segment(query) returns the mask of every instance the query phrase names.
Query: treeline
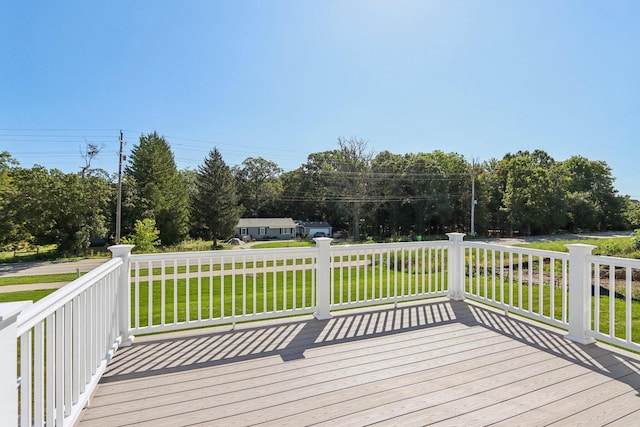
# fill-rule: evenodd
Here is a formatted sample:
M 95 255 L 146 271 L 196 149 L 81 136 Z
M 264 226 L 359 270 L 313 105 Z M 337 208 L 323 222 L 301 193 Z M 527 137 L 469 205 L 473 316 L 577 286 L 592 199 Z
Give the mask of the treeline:
M 577 156 L 558 162 L 543 151 L 522 151 L 480 163 L 470 162 L 458 154 L 439 151 L 413 154 L 396 154 L 386 151 L 376 154 L 370 151 L 365 140 L 339 138 L 336 150 L 309 154 L 307 161 L 295 170 L 285 171 L 272 161 L 251 157 L 234 167 L 227 166 L 215 147 L 196 170 L 178 170 L 169 143 L 155 132 L 141 137 L 127 161 L 122 178 L 121 236 L 131 236 L 142 223 L 155 225 L 161 244 L 172 245 L 188 238 L 202 238 L 216 242 L 233 235 L 235 225 L 240 217 L 287 217 L 307 221 L 327 221 L 336 229 L 347 229 L 355 239 L 390 239 L 413 236 L 441 235 L 450 231 L 470 232 L 472 221 L 472 193 L 477 201 L 473 207 L 473 222 L 476 233 L 482 235 L 525 235 L 583 231 L 599 231 L 640 227 L 640 205 L 617 193 L 611 171 L 605 162 Z M 66 173 L 41 167 L 23 168 L 6 152 L 0 153 L 0 245 L 6 249 L 17 249 L 22 245 L 57 244 L 61 251 L 79 253 L 101 238 L 114 243 L 116 223 L 117 176 L 91 167 L 91 161 L 101 150 L 89 144 L 79 173 Z

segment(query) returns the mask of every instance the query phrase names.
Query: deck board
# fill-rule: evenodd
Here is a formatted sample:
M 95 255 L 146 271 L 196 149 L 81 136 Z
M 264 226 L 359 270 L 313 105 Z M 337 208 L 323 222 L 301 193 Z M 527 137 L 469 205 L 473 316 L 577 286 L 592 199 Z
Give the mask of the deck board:
M 322 425 L 442 425 L 603 424 L 609 422 L 621 425 L 637 419 L 640 402 L 640 357 L 602 345 L 581 346 L 566 340 L 560 331 L 476 305 L 446 300 L 437 300 L 383 308 L 341 312 L 328 322 L 307 317 L 240 325 L 234 331 L 218 328 L 142 337 L 131 347 L 119 350 L 80 420 L 79 426 L 176 425 L 234 426 L 247 425 L 279 426 Z

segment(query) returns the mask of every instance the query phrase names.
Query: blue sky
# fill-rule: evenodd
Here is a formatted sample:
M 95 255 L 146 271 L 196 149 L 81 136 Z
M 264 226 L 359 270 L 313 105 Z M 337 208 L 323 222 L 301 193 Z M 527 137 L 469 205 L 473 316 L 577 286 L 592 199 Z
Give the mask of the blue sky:
M 365 138 L 374 152 L 387 150 L 399 154 L 443 150 L 481 161 L 521 150 L 543 149 L 558 161 L 577 155 L 606 162 L 612 169 L 619 192 L 640 199 L 640 1 L 571 1 L 567 0 L 509 1 L 370 1 L 250 0 L 59 2 L 7 0 L 0 5 L 0 150 L 9 151 L 25 168 L 36 164 L 75 172 L 83 162 L 79 152 L 86 142 L 105 145 L 95 165 L 116 173 L 119 129 L 123 129 L 129 149 L 142 133 L 157 131 L 171 143 L 179 168 L 196 168 L 215 145 L 229 165 L 237 165 L 248 156 L 262 156 L 289 171 L 303 164 L 310 153 L 334 149 L 340 136 Z

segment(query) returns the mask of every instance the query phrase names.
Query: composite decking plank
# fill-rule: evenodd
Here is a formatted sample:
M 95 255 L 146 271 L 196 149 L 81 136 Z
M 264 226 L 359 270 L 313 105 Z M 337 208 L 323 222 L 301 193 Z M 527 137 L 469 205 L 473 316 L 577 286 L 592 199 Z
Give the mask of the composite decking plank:
M 430 399 L 427 395 L 431 394 L 436 395 L 449 387 L 456 385 L 466 386 L 470 378 L 485 380 L 505 372 L 505 367 L 494 364 L 490 367 L 482 366 L 480 361 L 480 368 L 459 372 L 456 365 L 449 368 L 445 376 L 429 376 L 420 383 L 416 383 L 411 387 L 399 388 L 393 393 L 382 392 L 378 394 L 374 391 L 364 396 L 357 396 L 349 400 L 340 402 L 333 406 L 326 406 L 318 411 L 316 419 L 311 418 L 309 413 L 305 414 L 305 419 L 315 423 L 333 422 L 343 423 L 346 421 L 338 417 L 350 415 L 354 412 L 361 412 L 356 418 L 360 420 L 361 414 L 368 410 L 376 410 L 386 405 L 391 408 L 409 399 L 413 399 L 417 394 L 419 400 Z M 551 356 L 540 353 L 536 353 L 537 363 L 542 363 Z M 486 356 L 490 359 L 501 360 L 493 356 Z M 514 369 L 520 368 L 519 364 L 515 363 Z M 284 423 L 283 419 L 277 422 Z
M 259 415 L 252 415 L 251 412 L 262 407 L 260 401 L 253 400 L 247 409 L 245 408 L 246 415 L 244 416 L 242 421 L 235 419 L 227 419 L 221 420 L 225 423 L 231 423 L 225 425 L 244 424 L 252 420 L 256 420 L 256 416 L 260 419 L 264 419 L 264 411 L 260 411 Z M 326 396 L 333 398 L 343 399 L 339 391 L 334 389 L 333 385 L 329 384 L 329 387 L 324 391 Z M 208 413 L 213 413 L 217 412 L 217 408 L 230 410 L 238 412 L 240 410 L 236 407 L 223 406 L 225 407 L 220 407 L 208 408 Z M 202 418 L 200 418 L 200 422 L 213 422 L 214 418 L 216 421 L 220 417 L 213 417 L 203 412 Z M 319 392 L 318 388 L 309 388 L 301 390 L 313 394 Z M 267 408 L 271 401 L 267 395 L 264 404 Z M 292 393 L 289 393 L 288 399 L 294 398 L 297 396 Z M 388 374 L 392 373 L 392 371 L 388 369 L 380 372 Z M 357 379 L 362 379 L 367 378 L 363 375 L 354 377 Z M 411 375 L 408 375 L 409 380 L 415 382 Z M 272 395 L 270 399 L 277 399 L 277 395 Z M 154 416 L 158 417 L 163 415 L 156 412 Z M 174 412 L 173 408 L 168 408 L 169 413 Z M 164 405 L 164 402 L 158 402 L 159 407 L 160 406 Z M 192 415 L 189 413 L 181 412 L 186 416 Z M 519 344 L 523 349 L 527 349 L 520 344 Z M 504 353 L 506 358 L 509 353 L 508 353 Z M 473 364 L 473 359 L 468 363 Z M 271 407 L 274 407 L 273 402 L 271 402 Z M 286 393 L 282 396 L 287 397 Z M 299 408 L 297 404 L 294 407 Z M 442 374 L 446 375 L 447 371 Z M 436 360 L 441 361 L 441 358 Z M 300 422 L 297 420 L 296 424 Z M 392 382 L 395 384 L 396 381 Z M 159 418 L 154 418 L 155 420 Z
M 529 381 L 522 383 L 516 383 L 506 388 L 502 396 L 494 397 L 488 394 L 463 408 L 459 408 L 447 406 L 438 409 L 438 417 L 443 420 L 432 424 L 443 426 L 463 425 L 468 426 L 493 424 L 508 419 L 504 424 L 515 425 L 527 424 L 532 425 L 548 425 L 551 421 L 545 417 L 552 414 L 545 408 L 540 407 L 548 402 L 572 396 L 605 384 L 612 379 L 584 368 L 585 372 L 575 377 L 571 377 L 559 382 L 552 383 L 547 386 L 533 390 L 529 390 L 530 385 Z M 421 423 L 426 417 L 420 411 L 395 420 L 405 425 L 412 425 Z M 579 407 L 577 399 L 571 399 L 572 405 L 565 402 L 562 410 L 566 413 L 576 413 L 584 409 Z M 509 389 L 514 389 L 512 393 Z M 515 416 L 519 416 L 516 420 Z
M 477 358 L 448 365 L 437 367 L 414 373 L 410 372 L 375 383 L 371 382 L 359 386 L 355 386 L 341 393 L 334 393 L 330 391 L 320 396 L 313 396 L 305 399 L 291 400 L 280 405 L 271 407 L 268 411 L 260 411 L 260 419 L 264 421 L 264 425 L 275 424 L 282 426 L 298 425 L 301 418 L 310 423 L 324 423 L 344 412 L 351 413 L 355 409 L 361 410 L 382 404 L 387 400 L 396 400 L 406 395 L 411 396 L 422 393 L 426 390 L 430 390 L 430 384 L 435 383 L 437 379 L 445 378 L 449 382 L 465 381 L 462 377 L 481 371 L 486 377 L 520 364 L 515 358 L 502 360 L 503 366 L 497 367 L 493 361 L 500 361 L 500 357 L 494 354 L 484 359 L 492 359 L 487 362 Z M 545 358 L 539 353 L 532 353 L 523 346 L 515 350 L 508 350 L 518 355 L 518 350 L 522 351 L 520 358 L 533 362 L 539 362 Z M 229 418 L 232 423 L 237 419 Z
M 484 391 L 479 399 L 465 399 L 464 408 L 453 405 L 440 405 L 437 411 L 419 410 L 403 416 L 397 417 L 380 424 L 419 425 L 437 423 L 439 419 L 442 425 L 487 425 L 508 417 L 504 422 L 505 425 L 520 425 L 524 424 L 545 425 L 552 421 L 538 417 L 552 413 L 543 408 L 539 411 L 534 410 L 546 400 L 554 399 L 556 407 L 566 413 L 581 412 L 583 403 L 588 400 L 586 395 L 583 399 L 577 397 L 581 391 L 593 395 L 593 390 L 601 386 L 606 387 L 607 393 L 614 392 L 617 387 L 623 393 L 631 388 L 637 387 L 639 371 L 631 372 L 628 361 L 610 357 L 610 353 L 607 349 L 596 348 L 589 350 L 593 359 L 585 358 L 593 363 L 581 365 L 573 364 L 563 367 L 559 374 L 563 375 L 572 370 L 578 375 L 558 382 L 559 376 L 555 375 L 549 385 L 536 389 L 536 381 L 528 379 L 522 383 L 518 382 L 505 386 L 503 396 L 493 397 L 493 390 Z M 512 393 L 509 389 L 516 389 L 517 397 L 509 397 Z M 601 367 L 602 371 L 592 370 L 594 365 Z M 558 402 L 565 397 L 569 402 Z M 511 415 L 521 415 L 516 418 Z
M 556 426 L 577 425 L 603 425 L 620 422 L 621 418 L 637 414 L 640 407 L 640 397 L 637 390 L 634 390 L 616 397 L 600 403 L 582 411 L 571 415 L 551 424 Z M 625 425 L 636 425 L 640 424 L 640 418 L 636 418 L 633 422 Z
M 485 375 L 481 372 L 466 378 L 462 378 L 457 382 L 445 377 L 428 383 L 428 392 L 412 397 L 412 390 L 392 396 L 386 396 L 378 401 L 368 401 L 367 406 L 358 411 L 343 414 L 326 421 L 338 425 L 345 426 L 377 423 L 396 424 L 410 423 L 417 418 L 417 423 L 422 424 L 434 423 L 442 419 L 439 414 L 443 408 L 451 407 L 460 409 L 484 405 L 504 393 L 508 386 L 523 381 L 534 383 L 539 387 L 547 382 L 559 380 L 576 373 L 568 374 L 554 363 L 554 375 L 551 379 L 547 374 L 549 370 L 548 366 L 554 356 L 550 356 L 538 363 L 526 366 L 520 366 L 509 371 L 501 370 L 495 374 Z M 562 361 L 563 368 L 571 364 L 567 361 Z
M 639 424 L 638 423 L 638 420 L 640 420 L 640 408 L 622 417 L 616 419 L 607 424 L 607 426 L 614 427 L 627 427 Z
M 235 331 L 212 329 L 139 337 L 133 347 L 118 350 L 92 400 L 92 406 L 83 412 L 79 426 L 258 425 L 362 425 L 374 422 L 392 425 L 420 425 L 432 422 L 453 425 L 484 425 L 497 421 L 506 425 L 556 422 L 561 425 L 597 420 L 627 426 L 638 414 L 637 382 L 640 358 L 602 346 L 581 346 L 566 340 L 561 331 L 478 305 L 446 300 L 434 300 L 387 308 L 372 308 L 338 313 L 333 319 L 325 321 L 293 319 L 239 325 Z M 606 399 L 614 395 L 615 405 Z
M 403 348 L 377 355 L 381 358 L 373 358 L 369 355 L 359 358 L 345 359 L 328 364 L 332 370 L 319 371 L 313 367 L 304 367 L 283 372 L 280 376 L 270 376 L 268 371 L 264 372 L 264 377 L 271 381 L 267 383 L 261 382 L 258 386 L 254 380 L 231 383 L 232 388 L 223 384 L 204 384 L 191 382 L 189 390 L 181 390 L 177 393 L 172 394 L 168 392 L 161 396 L 157 396 L 148 402 L 158 402 L 166 406 L 165 410 L 172 411 L 174 406 L 179 406 L 181 402 L 191 401 L 195 399 L 215 399 L 216 406 L 222 406 L 234 404 L 241 404 L 256 405 L 256 399 L 266 396 L 267 400 L 272 401 L 273 395 L 281 392 L 289 393 L 293 390 L 299 389 L 299 393 L 309 392 L 310 387 L 318 387 L 333 380 L 341 380 L 352 378 L 357 382 L 359 376 L 370 375 L 389 375 L 393 373 L 392 368 L 400 369 L 414 366 L 418 363 L 422 362 L 428 366 L 432 362 L 425 360 L 425 351 L 429 351 L 436 356 L 432 357 L 442 362 L 446 360 L 445 356 L 453 352 L 453 357 L 459 357 L 456 352 L 465 348 L 474 349 L 473 343 L 465 342 L 467 337 L 460 337 L 458 347 L 441 347 L 431 350 L 429 348 L 430 342 L 423 346 L 414 346 L 410 348 Z M 99 409 L 96 405 L 94 412 L 99 413 Z M 496 338 L 500 340 L 506 340 L 502 337 Z M 143 407 L 136 410 L 147 410 Z M 215 381 L 214 375 L 211 380 Z M 165 386 L 170 388 L 171 384 Z M 104 410 L 109 411 L 105 406 Z
M 151 388 L 158 388 L 158 393 L 169 393 L 173 387 L 180 389 L 184 383 L 190 384 L 194 377 L 201 381 L 209 379 L 210 383 L 204 385 L 215 385 L 219 386 L 229 383 L 237 385 L 243 381 L 259 381 L 263 384 L 272 381 L 282 382 L 287 376 L 292 377 L 297 373 L 300 377 L 323 371 L 331 371 L 352 365 L 360 365 L 369 359 L 373 350 L 381 357 L 395 358 L 398 354 L 405 353 L 405 357 L 422 350 L 414 350 L 418 344 L 427 346 L 432 350 L 440 349 L 445 355 L 449 346 L 461 341 L 468 341 L 468 346 L 473 347 L 473 339 L 485 339 L 487 331 L 477 330 L 472 336 L 468 330 L 464 330 L 464 335 L 455 333 L 449 334 L 446 340 L 439 337 L 432 339 L 428 336 L 417 335 L 412 339 L 405 340 L 394 346 L 392 343 L 371 347 L 371 342 L 364 348 L 356 348 L 343 354 L 335 354 L 328 349 L 315 352 L 307 358 L 302 366 L 294 360 L 284 364 L 279 363 L 272 358 L 268 359 L 277 364 L 267 371 L 263 370 L 263 363 L 254 364 L 249 370 L 249 365 L 245 364 L 240 371 L 236 370 L 229 371 L 230 364 L 222 367 L 227 372 L 219 373 L 220 369 L 208 375 L 207 370 L 190 371 L 165 377 L 151 377 L 147 380 L 138 381 L 149 394 Z M 96 395 L 102 396 L 113 395 L 116 400 L 127 399 L 126 393 L 135 394 L 139 391 L 132 383 L 122 383 L 116 382 L 104 384 Z M 410 349 L 414 349 L 412 353 L 407 353 Z
M 387 408 L 383 407 L 376 408 L 373 412 L 378 412 L 383 414 L 388 413 L 398 415 L 398 408 L 391 406 Z M 355 422 L 356 426 L 362 418 L 371 415 L 369 414 L 359 413 L 361 414 L 354 415 Z M 567 369 L 573 369 L 573 363 L 569 361 L 567 366 L 567 361 L 563 361 L 559 363 L 562 363 L 566 365 Z M 530 387 L 535 386 L 535 382 L 530 379 L 527 382 L 526 387 Z M 393 418 L 392 424 L 398 422 L 399 418 Z M 425 422 L 425 419 L 421 419 L 416 423 L 419 424 Z M 342 419 L 341 418 L 340 423 L 343 424 L 348 420 Z M 366 423 L 372 422 L 372 419 L 366 418 Z M 469 402 L 465 402 L 465 407 L 469 407 Z M 562 375 L 566 374 L 564 370 L 560 371 Z M 403 406 L 407 406 L 407 402 L 403 402 Z M 557 375 L 556 377 L 551 380 L 555 380 L 554 381 L 558 379 Z M 491 385 L 495 385 L 495 378 Z M 466 396 L 464 394 L 460 397 L 464 398 Z M 420 405 L 419 400 L 416 404 Z M 402 423 L 406 420 L 402 419 Z M 434 419 L 429 421 L 435 421 Z M 419 407 L 415 409 L 419 409 Z
M 241 334 L 246 334 L 245 330 L 238 332 L 229 332 L 220 334 L 220 336 L 224 336 L 225 341 L 221 341 L 216 345 L 215 354 L 209 354 L 206 361 L 210 361 L 223 359 L 224 355 L 222 349 L 227 345 L 225 340 L 233 340 L 238 339 L 244 335 Z M 193 345 L 195 338 L 191 339 L 185 339 L 184 342 L 189 346 Z M 139 358 L 147 363 L 148 359 L 147 354 L 144 354 Z M 296 335 L 296 338 L 300 338 L 304 341 L 305 332 Z M 309 345 L 309 342 L 303 342 L 299 347 L 304 347 Z M 318 339 L 314 341 L 317 343 L 321 343 L 323 339 Z M 340 340 L 334 340 L 330 343 L 340 343 Z M 393 342 L 394 337 L 390 336 L 389 342 Z M 313 333 L 306 333 L 306 335 L 318 335 Z M 266 353 L 264 350 L 256 354 L 262 354 Z M 410 333 L 414 331 L 403 331 L 403 333 Z M 110 370 L 105 376 L 109 376 Z M 295 349 L 295 346 L 291 346 L 292 349 Z M 340 347 L 336 347 L 337 352 Z M 285 347 L 283 349 L 289 348 L 289 346 Z M 115 357 L 118 359 L 119 355 Z M 126 351 L 130 349 L 125 349 Z
M 508 418 L 496 421 L 496 425 L 518 425 L 526 422 L 538 425 L 547 425 L 561 420 L 572 414 L 579 414 L 615 399 L 620 396 L 636 392 L 640 387 L 640 372 L 628 372 L 623 361 L 609 367 L 609 372 L 591 372 L 584 376 L 580 382 L 573 383 L 561 390 L 557 389 L 549 390 L 549 393 L 533 393 L 524 397 L 524 399 L 535 399 L 537 406 L 533 407 L 527 412 Z M 640 397 L 637 404 L 640 405 Z
M 338 343 L 329 348 L 325 347 L 310 348 L 300 347 L 300 351 L 292 350 L 302 358 L 325 353 L 338 360 L 344 359 L 346 354 L 350 357 L 369 354 L 376 349 L 380 352 L 396 349 L 406 343 L 411 346 L 414 341 L 432 341 L 434 346 L 446 346 L 448 341 L 463 336 L 468 336 L 467 327 L 451 326 L 444 330 L 432 330 L 421 332 L 419 331 L 398 337 L 387 336 L 378 338 L 379 345 L 374 346 L 369 340 L 362 340 L 358 342 L 344 343 Z M 232 373 L 247 372 L 245 368 L 251 366 L 251 359 L 219 367 L 220 375 L 228 372 Z M 127 375 L 113 375 L 108 371 L 103 380 L 105 388 L 109 388 L 112 384 L 127 380 Z M 187 369 L 164 375 L 172 375 L 177 378 L 189 374 L 195 367 L 191 366 Z M 143 380 L 154 377 L 151 374 L 147 375 L 145 370 L 140 370 L 139 377 Z M 316 358 L 312 358 L 313 363 L 327 363 L 321 360 L 315 362 Z M 273 365 L 276 370 L 279 364 L 274 361 Z M 265 358 L 269 354 L 260 356 L 260 358 Z M 129 386 L 135 388 L 134 383 Z M 477 331 L 478 334 L 485 331 Z M 212 365 L 217 361 L 211 361 Z M 206 363 L 203 367 L 207 367 Z

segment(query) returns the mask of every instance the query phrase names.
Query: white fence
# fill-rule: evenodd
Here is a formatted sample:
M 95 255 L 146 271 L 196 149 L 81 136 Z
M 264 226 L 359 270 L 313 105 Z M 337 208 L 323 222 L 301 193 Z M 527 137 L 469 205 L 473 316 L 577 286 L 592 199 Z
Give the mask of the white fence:
M 131 331 L 135 334 L 166 331 L 310 313 L 315 311 L 315 279 L 318 248 L 287 248 L 274 250 L 240 250 L 161 254 L 134 255 L 130 256 L 131 270 Z
M 338 309 L 397 302 L 430 297 L 446 296 L 448 291 L 447 265 L 449 242 L 441 241 L 439 242 L 427 242 L 339 246 L 331 247 L 330 256 L 330 309 Z
M 114 259 L 34 304 L 0 303 L 0 420 L 17 419 L 19 425 L 73 425 L 117 348 L 132 343 L 132 334 L 157 332 L 311 313 L 320 320 L 330 318 L 332 310 L 444 296 L 457 300 L 469 299 L 540 320 L 567 330 L 567 338 L 584 344 L 598 339 L 640 352 L 639 332 L 633 330 L 633 322 L 640 322 L 640 260 L 593 256 L 590 245 L 569 245 L 569 254 L 463 241 L 463 234 L 451 233 L 448 241 L 340 246 L 330 246 L 331 238 L 316 238 L 317 247 L 262 250 L 242 250 L 163 254 L 130 255 L 131 245 L 113 246 Z
M 503 246 L 480 243 L 467 242 L 463 244 L 464 252 L 465 296 L 469 298 L 515 313 L 536 319 L 566 329 L 568 325 L 568 268 L 569 254 L 556 252 Z
M 72 425 L 77 419 L 102 375 L 110 359 L 119 346 L 128 338 L 127 324 L 123 322 L 123 302 L 128 286 L 122 281 L 124 265 L 122 258 L 115 258 L 101 266 L 23 310 L 15 320 L 15 343 L 17 335 L 18 373 L 18 392 L 14 399 L 8 400 L 16 407 L 7 409 L 14 413 L 18 406 L 18 424 L 22 426 L 55 426 Z M 3 370 L 11 371 L 11 366 L 2 366 Z M 2 393 L 3 407 L 7 402 Z M 14 352 L 13 368 L 15 369 L 16 361 Z M 4 417 L 5 422 L 12 418 Z
M 588 309 L 591 327 L 587 334 L 593 338 L 636 351 L 640 351 L 640 340 L 633 335 L 633 321 L 640 322 L 640 260 L 600 256 L 587 256 L 587 267 L 589 271 L 590 286 L 593 290 Z M 640 331 L 636 330 L 636 334 Z
M 428 297 L 446 296 L 448 287 L 446 268 L 448 242 L 401 243 L 397 244 L 330 246 L 331 239 L 319 238 L 317 248 L 266 249 L 258 251 L 237 250 L 184 253 L 132 255 L 129 259 L 131 267 L 131 332 L 135 334 L 166 331 L 247 321 L 259 319 L 314 313 L 320 318 L 326 318 L 331 310 L 403 301 Z

